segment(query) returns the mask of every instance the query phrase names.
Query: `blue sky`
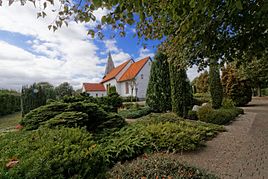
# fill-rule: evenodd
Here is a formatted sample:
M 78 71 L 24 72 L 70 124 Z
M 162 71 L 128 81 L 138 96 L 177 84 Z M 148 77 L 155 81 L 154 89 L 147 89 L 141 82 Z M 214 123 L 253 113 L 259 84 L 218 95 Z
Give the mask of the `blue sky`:
M 17 3 L 9 7 L 5 4 L 0 9 L 0 88 L 14 89 L 19 90 L 22 85 L 31 84 L 35 82 L 47 81 L 54 85 L 57 85 L 66 81 L 72 84 L 76 89 L 81 87 L 82 82 L 99 82 L 103 75 L 108 52 L 111 51 L 115 66 L 131 58 L 138 60 L 144 57 L 149 56 L 153 57 L 156 50 L 156 46 L 161 42 L 157 41 L 147 41 L 148 46 L 145 50 L 140 42 L 139 45 L 137 37 L 133 37 L 135 30 L 133 27 L 127 27 L 126 37 L 117 37 L 113 39 L 106 38 L 103 40 L 97 39 L 92 39 L 87 35 L 87 26 L 94 27 L 97 23 L 83 24 L 78 24 L 74 22 L 69 22 L 69 27 L 63 27 L 55 32 L 49 31 L 47 27 L 55 19 L 56 14 L 51 12 L 51 8 L 46 9 L 48 16 L 43 19 L 37 19 L 35 14 L 39 11 L 29 3 L 22 7 Z M 102 15 L 106 14 L 108 11 L 104 9 L 100 9 L 95 12 L 96 19 L 99 21 Z M 188 71 L 189 78 L 192 79 L 196 74 L 196 69 Z M 110 34 L 108 27 L 104 34 Z

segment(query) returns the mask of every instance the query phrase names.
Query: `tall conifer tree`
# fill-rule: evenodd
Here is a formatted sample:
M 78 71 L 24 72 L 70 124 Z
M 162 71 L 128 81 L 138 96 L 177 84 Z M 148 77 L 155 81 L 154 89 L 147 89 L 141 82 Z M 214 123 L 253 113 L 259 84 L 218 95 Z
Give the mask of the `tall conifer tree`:
M 178 115 L 182 117 L 186 117 L 188 113 L 188 109 L 189 110 L 192 103 L 192 92 L 189 80 L 187 77 L 186 70 L 177 66 L 174 62 L 170 62 L 170 69 L 171 89 L 172 107 L 172 111 L 176 113 Z
M 210 59 L 209 74 L 209 80 L 210 92 L 212 100 L 212 107 L 216 109 L 220 108 L 222 106 L 223 94 L 223 88 L 221 82 L 220 75 L 219 66 L 216 60 Z
M 150 76 L 150 80 L 148 85 L 146 102 L 148 106 L 150 106 L 154 111 L 159 112 L 165 112 L 171 109 L 171 93 L 170 84 L 169 65 L 167 60 L 167 56 L 159 52 L 155 57 L 155 59 L 152 64 Z

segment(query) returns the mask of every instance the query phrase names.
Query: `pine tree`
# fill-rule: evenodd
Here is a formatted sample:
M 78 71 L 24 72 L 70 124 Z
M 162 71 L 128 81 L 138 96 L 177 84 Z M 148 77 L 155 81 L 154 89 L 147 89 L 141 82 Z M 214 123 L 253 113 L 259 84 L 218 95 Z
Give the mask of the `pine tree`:
M 214 60 L 210 60 L 209 73 L 209 82 L 210 90 L 212 101 L 212 107 L 216 109 L 220 108 L 222 106 L 223 94 L 223 88 L 221 83 L 219 67 L 218 62 Z
M 155 56 L 155 61 L 153 61 L 151 69 L 150 78 L 149 85 L 148 83 L 147 96 L 146 101 L 147 105 L 151 107 L 153 111 L 158 112 L 165 112 L 171 109 L 171 93 L 170 84 L 169 65 L 166 56 L 160 52 Z
M 181 68 L 178 66 L 173 63 L 175 62 L 171 62 L 170 65 L 170 69 L 171 89 L 172 107 L 172 111 L 176 113 L 178 115 L 182 117 L 186 117 L 191 106 L 193 97 L 192 96 L 192 92 L 190 82 L 188 78 L 187 77 L 186 70 Z

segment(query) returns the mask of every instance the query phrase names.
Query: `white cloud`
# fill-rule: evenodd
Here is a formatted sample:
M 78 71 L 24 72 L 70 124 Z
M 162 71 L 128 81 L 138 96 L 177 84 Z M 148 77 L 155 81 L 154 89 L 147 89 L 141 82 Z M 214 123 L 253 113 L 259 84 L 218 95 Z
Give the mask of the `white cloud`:
M 142 49 L 141 47 L 139 51 L 139 55 L 138 59 L 140 59 L 150 56 L 152 59 L 154 57 L 154 53 L 152 53 L 149 49 L 145 48 L 142 47 Z
M 14 33 L 18 33 L 33 40 L 27 40 L 26 42 L 35 53 L 34 54 L 18 46 L 9 44 L 0 40 L 0 88 L 7 88 L 20 89 L 21 85 L 30 84 L 34 82 L 47 81 L 55 85 L 65 81 L 69 82 L 77 88 L 81 87 L 81 83 L 86 82 L 100 82 L 105 67 L 97 65 L 104 61 L 104 60 L 98 57 L 97 52 L 100 49 L 94 44 L 93 40 L 87 37 L 87 30 L 84 24 L 78 24 L 74 22 L 69 22 L 69 27 L 63 27 L 55 32 L 49 31 L 47 27 L 55 18 L 55 14 L 46 13 L 49 15 L 44 19 L 37 19 L 36 16 L 37 10 L 29 3 L 22 7 L 17 2 L 11 6 L 4 5 L 0 11 L 0 30 L 2 30 Z M 113 57 L 116 64 L 120 63 L 130 57 L 127 53 L 124 53 L 122 49 L 118 49 L 115 42 L 111 41 L 112 42 L 103 42 L 107 44 L 106 48 L 108 49 L 113 45 Z M 101 17 L 101 16 L 109 11 L 104 9 L 100 9 L 95 12 L 98 21 Z

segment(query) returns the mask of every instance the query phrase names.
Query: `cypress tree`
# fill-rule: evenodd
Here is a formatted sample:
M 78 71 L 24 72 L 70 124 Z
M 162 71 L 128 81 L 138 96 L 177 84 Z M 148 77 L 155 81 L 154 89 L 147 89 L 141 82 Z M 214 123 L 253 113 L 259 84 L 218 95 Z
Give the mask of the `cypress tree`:
M 188 78 L 187 77 L 186 70 L 182 68 L 181 68 L 172 62 L 170 62 L 170 69 L 171 89 L 172 107 L 172 111 L 178 115 L 182 117 L 186 117 L 192 103 L 192 92 L 190 83 Z
M 221 82 L 220 75 L 219 66 L 216 60 L 211 59 L 210 61 L 209 72 L 209 84 L 212 101 L 212 107 L 216 109 L 220 108 L 222 106 L 223 94 L 223 88 Z
M 156 54 L 155 59 L 152 64 L 149 83 L 148 85 L 146 101 L 147 105 L 151 107 L 153 111 L 158 112 L 165 112 L 171 109 L 171 93 L 170 84 L 169 65 L 166 56 L 160 52 Z

